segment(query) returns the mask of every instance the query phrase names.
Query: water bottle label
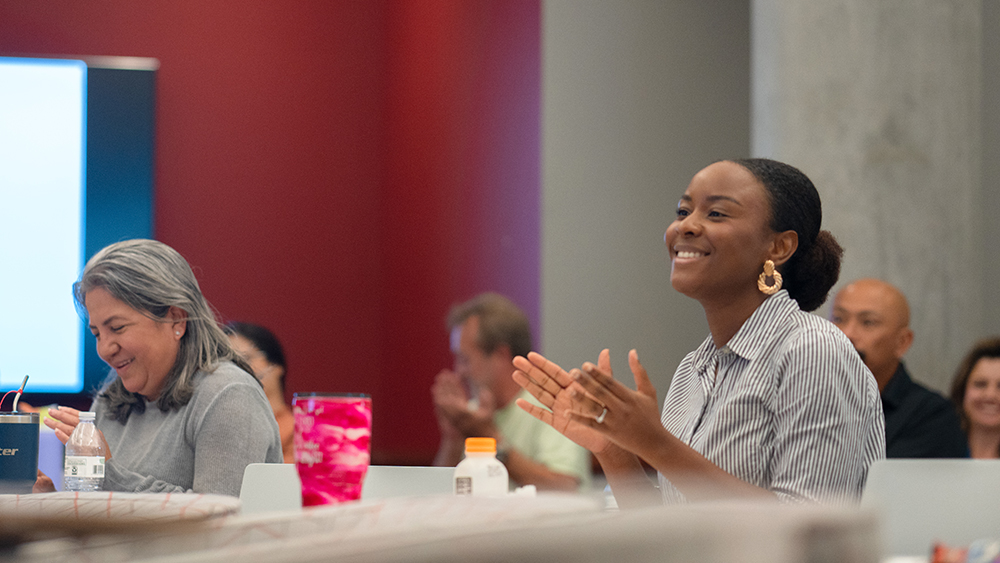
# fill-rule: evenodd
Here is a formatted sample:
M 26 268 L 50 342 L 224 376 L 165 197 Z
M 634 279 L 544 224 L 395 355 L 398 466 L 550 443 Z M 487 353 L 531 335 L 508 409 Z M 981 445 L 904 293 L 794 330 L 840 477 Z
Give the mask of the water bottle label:
M 66 456 L 64 466 L 64 477 L 73 477 L 88 478 L 95 477 L 104 478 L 104 472 L 105 458 L 98 456 Z
M 455 495 L 472 495 L 472 477 L 455 477 Z

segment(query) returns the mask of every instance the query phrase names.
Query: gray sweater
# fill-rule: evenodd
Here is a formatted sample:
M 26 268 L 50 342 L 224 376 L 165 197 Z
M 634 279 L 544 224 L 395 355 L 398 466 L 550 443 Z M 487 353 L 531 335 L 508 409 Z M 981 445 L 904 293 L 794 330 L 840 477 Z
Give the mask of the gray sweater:
M 252 376 L 227 361 L 211 373 L 197 372 L 193 379 L 195 391 L 190 401 L 178 410 L 162 413 L 155 403 L 147 401 L 145 413 L 131 415 L 124 425 L 106 416 L 105 399 L 95 401 L 96 423 L 108 442 L 112 458 L 106 464 L 104 490 L 130 492 L 184 492 L 209 493 L 239 496 L 244 470 L 248 464 L 258 462 L 281 463 L 283 459 L 277 423 L 261 386 Z

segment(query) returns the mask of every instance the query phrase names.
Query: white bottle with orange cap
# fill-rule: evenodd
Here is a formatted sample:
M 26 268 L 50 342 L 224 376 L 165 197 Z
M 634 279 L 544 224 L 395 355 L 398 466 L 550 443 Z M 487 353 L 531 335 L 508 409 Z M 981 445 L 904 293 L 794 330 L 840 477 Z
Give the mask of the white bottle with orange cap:
M 456 495 L 462 495 L 496 497 L 506 496 L 508 492 L 508 473 L 506 468 L 496 457 L 496 441 L 492 438 L 467 438 L 465 442 L 465 458 L 456 466 L 454 476 L 454 490 Z

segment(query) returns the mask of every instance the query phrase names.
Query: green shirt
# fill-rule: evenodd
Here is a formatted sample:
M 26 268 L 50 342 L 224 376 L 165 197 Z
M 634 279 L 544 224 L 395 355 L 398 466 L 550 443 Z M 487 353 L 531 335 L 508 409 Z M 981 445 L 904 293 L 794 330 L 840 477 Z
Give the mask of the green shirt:
M 505 441 L 520 453 L 545 466 L 554 472 L 571 475 L 578 478 L 581 492 L 589 489 L 591 477 L 591 469 L 590 452 L 570 440 L 549 425 L 529 414 L 516 405 L 517 398 L 523 398 L 537 405 L 541 404 L 523 389 L 516 398 L 495 413 L 494 421 Z

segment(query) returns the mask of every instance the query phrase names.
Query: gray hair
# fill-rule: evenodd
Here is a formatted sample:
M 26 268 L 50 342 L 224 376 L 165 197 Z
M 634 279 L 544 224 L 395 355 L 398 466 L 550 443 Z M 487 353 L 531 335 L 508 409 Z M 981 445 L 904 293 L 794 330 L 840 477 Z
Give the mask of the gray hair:
M 100 287 L 122 302 L 157 322 L 168 322 L 166 317 L 170 308 L 175 307 L 186 312 L 186 330 L 180 341 L 177 357 L 156 404 L 163 413 L 189 403 L 194 390 L 192 379 L 197 371 L 212 372 L 222 362 L 231 361 L 250 374 L 249 365 L 234 349 L 219 324 L 213 310 L 203 295 L 189 263 L 175 250 L 162 242 L 145 239 L 135 239 L 115 243 L 104 248 L 88 261 L 79 280 L 72 287 L 78 308 L 85 312 L 85 296 L 93 289 Z M 145 402 L 140 396 L 125 389 L 122 381 L 112 369 L 99 397 L 108 401 L 109 411 L 117 421 L 124 423 L 133 411 L 140 413 L 145 410 Z
M 447 318 L 447 328 L 451 330 L 462 324 L 468 319 L 475 316 L 479 318 L 479 329 L 477 337 L 477 344 L 481 351 L 489 355 L 500 345 L 506 345 L 513 356 L 526 356 L 532 349 L 532 339 L 529 321 L 525 313 L 507 298 L 497 293 L 488 292 L 478 295 L 468 301 L 456 305 L 452 307 Z

